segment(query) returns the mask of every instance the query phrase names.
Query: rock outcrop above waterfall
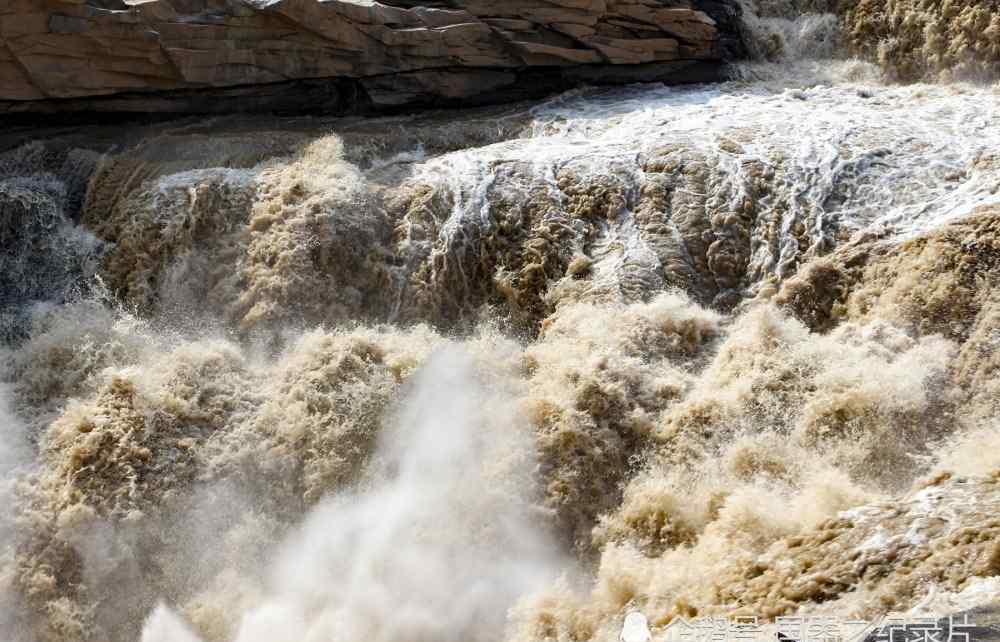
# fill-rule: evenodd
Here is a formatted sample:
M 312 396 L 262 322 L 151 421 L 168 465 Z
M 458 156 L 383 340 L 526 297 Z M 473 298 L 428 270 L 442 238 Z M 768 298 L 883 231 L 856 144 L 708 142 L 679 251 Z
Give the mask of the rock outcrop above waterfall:
M 456 0 L 432 2 L 345 0 L 11 0 L 0 7 L 0 112 L 75 111 L 215 112 L 277 109 L 340 112 L 418 104 L 464 104 L 518 98 L 588 82 L 606 83 L 660 80 L 677 83 L 712 79 L 738 49 L 736 4 L 717 0 L 512 0 L 499 3 L 482 0 Z

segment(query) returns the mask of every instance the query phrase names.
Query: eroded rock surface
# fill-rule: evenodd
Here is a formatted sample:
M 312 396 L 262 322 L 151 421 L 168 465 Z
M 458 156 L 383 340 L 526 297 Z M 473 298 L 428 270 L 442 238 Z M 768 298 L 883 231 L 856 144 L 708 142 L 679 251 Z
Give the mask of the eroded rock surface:
M 708 0 L 516 0 L 499 3 L 480 0 L 416 3 L 399 0 L 383 3 L 354 0 L 13 0 L 0 7 L 0 111 L 71 110 L 134 111 L 219 111 L 269 109 L 333 111 L 439 102 L 482 102 L 549 91 L 584 82 L 625 82 L 656 79 L 677 82 L 711 79 L 738 47 L 735 4 Z

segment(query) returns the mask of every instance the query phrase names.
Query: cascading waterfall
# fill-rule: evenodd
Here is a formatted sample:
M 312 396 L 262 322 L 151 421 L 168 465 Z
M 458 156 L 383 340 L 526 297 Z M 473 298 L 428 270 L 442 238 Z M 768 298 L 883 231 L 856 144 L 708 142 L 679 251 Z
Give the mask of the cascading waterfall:
M 945 615 L 998 597 L 1000 569 L 1000 441 L 1000 108 L 995 45 L 986 41 L 1000 12 L 989 3 L 894 0 L 790 1 L 747 4 L 744 34 L 758 58 L 733 67 L 733 81 L 711 86 L 580 89 L 538 103 L 373 119 L 232 117 L 123 127 L 133 144 L 98 153 L 80 133 L 41 130 L 36 142 L 0 153 L 0 364 L 0 501 L 12 509 L 0 515 L 0 637 L 11 642 L 392 642 L 616 640 L 627 612 L 642 610 L 659 640 L 677 616 L 823 614 L 872 619 L 890 613 Z M 964 48 L 942 45 L 942 34 L 965 34 Z

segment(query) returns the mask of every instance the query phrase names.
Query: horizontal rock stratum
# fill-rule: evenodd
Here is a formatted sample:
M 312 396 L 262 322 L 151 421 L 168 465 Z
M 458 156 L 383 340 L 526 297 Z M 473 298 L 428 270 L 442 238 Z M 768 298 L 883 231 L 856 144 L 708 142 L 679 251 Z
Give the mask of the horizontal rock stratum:
M 543 93 L 586 82 L 607 83 L 659 80 L 675 83 L 711 80 L 719 75 L 723 61 L 739 52 L 736 4 L 727 0 L 453 0 L 434 2 L 351 0 L 4 0 L 0 5 L 0 112 L 71 111 L 218 111 L 270 109 L 349 111 L 420 104 L 482 103 Z

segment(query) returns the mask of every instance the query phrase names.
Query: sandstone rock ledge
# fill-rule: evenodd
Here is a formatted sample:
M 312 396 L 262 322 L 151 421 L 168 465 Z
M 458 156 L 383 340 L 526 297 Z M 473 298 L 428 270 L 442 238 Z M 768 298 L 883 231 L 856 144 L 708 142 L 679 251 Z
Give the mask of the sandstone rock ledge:
M 276 110 L 347 112 L 416 105 L 473 104 L 521 98 L 581 84 L 660 80 L 677 83 L 714 80 L 726 59 L 739 55 L 736 3 L 729 0 L 451 0 L 426 2 L 357 0 L 5 0 L 0 3 L 0 113 L 69 111 L 204 112 Z

